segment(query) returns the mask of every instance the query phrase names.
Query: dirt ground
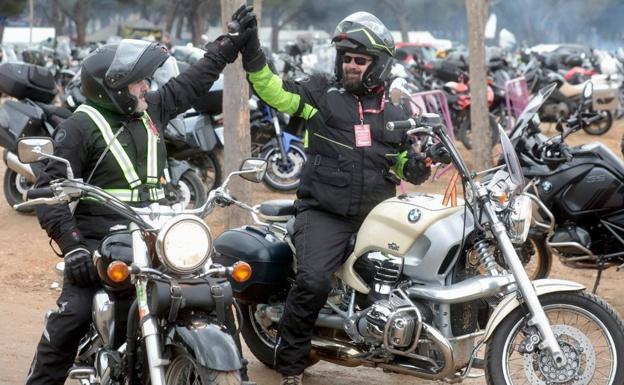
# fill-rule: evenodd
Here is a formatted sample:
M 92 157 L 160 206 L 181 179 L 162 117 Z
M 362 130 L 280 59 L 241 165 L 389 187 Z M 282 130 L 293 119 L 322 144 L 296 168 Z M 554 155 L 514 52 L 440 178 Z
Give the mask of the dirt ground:
M 60 260 L 49 250 L 47 235 L 39 226 L 35 216 L 19 215 L 7 205 L 4 196 L 0 197 L 0 385 L 10 385 L 23 383 L 38 340 L 42 332 L 44 316 L 47 310 L 54 307 L 58 291 L 50 288 L 57 279 L 52 267 Z M 306 385 L 320 385 L 333 384 L 337 385 L 375 383 L 380 385 L 403 384 L 425 384 L 430 382 L 407 376 L 385 373 L 380 370 L 364 368 L 347 368 L 325 363 L 319 363 L 306 371 L 305 380 Z M 616 294 L 622 289 L 619 280 L 623 278 L 614 268 L 603 274 L 603 281 L 597 293 L 624 315 L 624 296 Z M 620 157 L 619 142 L 624 130 L 624 122 L 619 121 L 607 134 L 600 137 L 591 137 L 582 133 L 575 134 L 569 141 L 576 144 L 594 141 L 599 141 L 609 145 Z M 594 271 L 573 270 L 562 266 L 556 262 L 551 276 L 580 282 L 591 289 L 594 278 Z M 250 359 L 250 376 L 259 384 L 275 384 L 279 381 L 276 373 L 263 366 L 247 352 L 246 356 Z M 272 193 L 262 185 L 255 185 L 253 203 L 272 198 L 285 198 L 289 195 Z M 443 192 L 447 177 L 435 183 L 429 183 L 423 188 L 430 192 Z M 218 212 L 208 221 L 217 231 L 222 230 L 221 220 L 224 212 Z M 466 384 L 481 384 L 486 382 L 482 379 L 467 380 Z M 0 175 L 4 175 L 5 166 L 0 165 Z

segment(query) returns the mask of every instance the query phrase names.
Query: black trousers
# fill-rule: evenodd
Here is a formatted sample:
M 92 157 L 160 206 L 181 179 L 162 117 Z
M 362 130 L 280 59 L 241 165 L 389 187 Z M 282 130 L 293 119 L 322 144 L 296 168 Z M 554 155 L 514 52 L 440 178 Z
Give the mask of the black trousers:
M 67 376 L 67 372 L 74 362 L 80 340 L 87 332 L 91 322 L 92 298 L 99 287 L 78 287 L 64 280 L 63 289 L 57 301 L 58 309 L 48 317 L 43 334 L 37 347 L 36 353 L 26 380 L 26 385 L 63 385 Z
M 311 346 L 312 331 L 319 313 L 326 301 L 332 286 L 332 275 L 340 267 L 346 256 L 345 251 L 351 237 L 360 227 L 362 219 L 350 219 L 318 210 L 308 209 L 297 214 L 294 226 L 294 244 L 296 249 L 297 267 L 296 283 L 289 292 L 278 330 L 279 338 L 276 348 L 275 369 L 283 375 L 300 375 L 305 368 Z

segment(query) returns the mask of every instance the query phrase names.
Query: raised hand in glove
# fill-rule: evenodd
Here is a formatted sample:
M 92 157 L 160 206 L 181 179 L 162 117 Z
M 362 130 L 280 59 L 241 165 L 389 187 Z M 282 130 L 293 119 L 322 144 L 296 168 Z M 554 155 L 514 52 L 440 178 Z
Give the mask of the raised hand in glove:
M 411 149 L 408 152 L 408 160 L 403 169 L 403 174 L 406 180 L 411 183 L 417 185 L 424 183 L 431 175 L 431 161 L 424 153 L 416 152 Z
M 220 36 L 214 41 L 209 43 L 205 46 L 206 52 L 205 56 L 217 55 L 221 57 L 228 63 L 233 63 L 247 42 L 249 35 L 247 32 L 250 29 L 257 29 L 257 22 L 256 17 L 251 6 L 242 5 L 232 16 L 231 20 L 228 24 L 228 33 Z
M 64 254 L 65 268 L 65 275 L 70 283 L 82 287 L 90 286 L 97 282 L 98 278 L 95 266 L 92 259 L 91 253 L 86 248 L 76 248 Z

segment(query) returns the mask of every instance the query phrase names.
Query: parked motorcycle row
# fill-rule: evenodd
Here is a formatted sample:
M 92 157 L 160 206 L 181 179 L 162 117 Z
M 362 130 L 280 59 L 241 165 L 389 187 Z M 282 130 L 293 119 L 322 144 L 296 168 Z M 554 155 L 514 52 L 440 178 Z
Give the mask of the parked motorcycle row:
M 413 193 L 400 195 L 382 202 L 367 216 L 335 277 L 334 289 L 316 322 L 308 366 L 322 360 L 341 366 L 367 366 L 430 380 L 457 382 L 475 375 L 474 369 L 481 369 L 488 384 L 618 384 L 624 382 L 624 369 L 617 359 L 624 354 L 624 324 L 611 306 L 575 282 L 550 279 L 529 280 L 519 250 L 538 229 L 544 235 L 546 244 L 571 261 L 591 263 L 590 244 L 574 246 L 595 234 L 591 228 L 560 232 L 557 215 L 579 216 L 590 210 L 604 214 L 582 188 L 583 180 L 602 181 L 605 187 L 596 193 L 603 197 L 622 175 L 607 149 L 594 144 L 567 150 L 564 137 L 590 123 L 600 114 L 576 111 L 554 139 L 544 139 L 538 132 L 538 113 L 554 90 L 554 85 L 539 90 L 527 105 L 508 136 L 502 128 L 497 132 L 502 146 L 501 165 L 477 174 L 469 169 L 438 115 L 427 113 L 405 121 L 389 122 L 387 130 L 403 130 L 425 149 L 437 140 L 443 144 L 465 187 L 465 204 L 453 208 L 442 204 L 442 196 Z M 272 367 L 277 328 L 295 272 L 293 236 L 294 209 L 292 201 L 268 201 L 254 207 L 233 197 L 226 187 L 235 173 L 255 182 L 262 180 L 267 166 L 266 160 L 246 160 L 239 171 L 228 176 L 222 186 L 210 192 L 208 200 L 198 209 L 155 207 L 137 210 L 118 202 L 93 185 L 69 178 L 52 183 L 50 188 L 29 190 L 28 200 L 17 208 L 38 204 L 66 204 L 87 195 L 132 219 L 129 229 L 111 234 L 96 253 L 99 275 L 109 287 L 97 296 L 101 304 L 94 313 L 94 326 L 71 374 L 85 384 L 134 383 L 140 375 L 149 377 L 149 383 L 174 384 L 191 370 L 197 383 L 214 384 L 217 376 L 228 376 L 230 383 L 239 383 L 240 360 L 218 309 L 233 296 L 239 310 L 240 332 L 255 358 Z M 227 230 L 213 241 L 202 219 L 216 206 L 236 205 L 252 213 L 253 223 L 240 228 Z M 46 138 L 22 138 L 17 142 L 19 160 L 28 165 L 52 153 L 52 141 Z M 110 304 L 128 309 L 127 322 L 115 323 Z M 128 254 L 109 252 L 109 241 L 130 246 Z M 600 222 L 618 229 L 618 216 L 605 214 Z M 593 156 L 601 159 L 591 168 L 566 174 L 568 168 L 583 168 Z M 126 301 L 115 295 L 113 288 L 137 292 Z M 193 249 L 174 247 L 190 237 L 201 240 L 193 243 Z M 219 345 L 226 358 L 211 355 L 206 346 Z M 571 203 L 567 214 L 560 211 L 558 194 Z M 593 90 L 589 85 L 580 99 L 589 99 Z M 210 282 L 211 276 L 217 276 L 218 290 Z M 173 295 L 178 285 L 184 301 Z M 143 319 L 146 310 L 156 317 Z M 612 254 L 609 261 L 617 263 L 618 256 Z M 533 206 L 539 207 L 533 220 Z M 216 292 L 225 295 L 219 302 Z
M 509 105 L 509 98 L 507 86 L 512 79 L 524 78 L 527 83 L 528 93 L 533 94 L 545 86 L 554 82 L 559 86 L 544 104 L 540 112 L 541 121 L 555 123 L 560 119 L 567 120 L 577 108 L 584 85 L 590 81 L 594 84 L 594 97 L 586 102 L 585 109 L 589 112 L 597 112 L 603 117 L 582 129 L 590 135 L 602 135 L 610 129 L 615 118 L 622 114 L 622 97 L 624 93 L 624 57 L 580 46 L 560 45 L 546 48 L 537 46 L 512 55 L 497 47 L 487 47 L 486 62 L 488 74 L 487 98 L 489 109 L 489 122 L 494 142 L 496 142 L 496 125 L 501 124 L 508 132 L 516 116 Z M 399 49 L 400 68 L 395 70 L 397 75 L 406 78 L 415 91 L 439 90 L 443 92 L 447 101 L 455 137 L 459 139 L 466 148 L 471 149 L 470 110 L 470 82 L 468 72 L 468 53 L 461 50 L 450 51 L 445 58 L 438 59 L 427 58 L 423 55 L 408 55 L 409 49 Z

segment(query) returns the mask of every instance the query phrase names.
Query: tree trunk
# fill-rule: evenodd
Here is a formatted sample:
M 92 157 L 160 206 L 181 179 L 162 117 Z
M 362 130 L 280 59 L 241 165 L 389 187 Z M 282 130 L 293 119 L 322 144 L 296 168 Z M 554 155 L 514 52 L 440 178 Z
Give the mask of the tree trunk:
M 279 36 L 280 29 L 279 16 L 276 15 L 272 15 L 271 20 L 271 36 L 270 47 L 272 52 L 278 52 Z
M 4 23 L 0 22 L 0 42 L 2 42 L 3 38 L 4 29 L 5 27 Z
M 79 17 L 75 20 L 77 37 L 76 38 L 76 44 L 77 46 L 81 46 L 85 45 L 86 37 L 86 32 L 88 21 L 88 19 Z
M 177 2 L 173 2 L 168 5 L 167 9 L 166 18 L 166 24 L 165 31 L 170 34 L 171 34 L 173 26 L 173 23 L 175 19 L 178 9 L 178 4 Z
M 248 107 L 249 89 L 245 74 L 239 57 L 236 62 L 227 66 L 224 73 L 223 111 L 224 123 L 224 140 L 225 144 L 224 155 L 224 170 L 226 175 L 239 169 L 242 160 L 250 156 L 250 148 L 249 113 Z M 224 221 L 225 229 L 236 227 L 249 222 L 249 212 L 232 206 L 228 210 Z M 236 176 L 230 184 L 230 190 L 241 201 L 251 203 L 251 184 Z M 225 33 L 227 24 L 233 13 L 241 4 L 243 0 L 221 0 L 221 15 L 223 29 Z
M 408 27 L 409 29 L 407 19 L 405 13 L 402 13 L 398 15 L 398 19 L 400 28 L 401 36 L 403 42 L 409 42 Z
M 488 116 L 486 71 L 485 64 L 485 50 L 484 31 L 488 5 L 487 0 L 466 0 L 469 40 L 469 50 L 470 54 L 469 61 L 470 92 L 471 98 L 471 118 L 473 165 L 474 170 L 482 170 L 490 167 L 492 163 L 491 155 L 492 151 L 491 135 Z
M 262 15 L 262 9 L 263 1 L 261 0 L 254 0 L 253 2 L 254 12 L 256 15 L 258 27 L 258 30 L 260 30 Z

